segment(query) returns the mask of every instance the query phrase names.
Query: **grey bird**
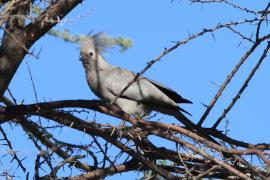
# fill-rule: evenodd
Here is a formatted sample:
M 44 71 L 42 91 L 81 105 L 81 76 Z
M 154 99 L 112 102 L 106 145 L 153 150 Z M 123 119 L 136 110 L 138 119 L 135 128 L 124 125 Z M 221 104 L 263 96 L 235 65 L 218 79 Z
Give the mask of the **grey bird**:
M 182 112 L 190 114 L 178 106 L 177 103 L 191 103 L 191 101 L 183 98 L 173 90 L 161 84 L 143 77 L 139 77 L 119 98 L 115 99 L 120 92 L 134 79 L 135 75 L 134 73 L 128 70 L 118 67 L 112 65 L 107 62 L 102 55 L 102 52 L 111 44 L 103 33 L 98 33 L 85 39 L 81 44 L 80 53 L 80 59 L 85 69 L 88 84 L 95 95 L 104 100 L 115 103 L 121 110 L 128 114 L 135 115 L 142 117 L 147 115 L 152 111 L 156 111 L 165 114 L 173 116 L 183 123 L 186 126 L 194 130 L 198 130 L 198 127 L 194 123 L 184 116 Z

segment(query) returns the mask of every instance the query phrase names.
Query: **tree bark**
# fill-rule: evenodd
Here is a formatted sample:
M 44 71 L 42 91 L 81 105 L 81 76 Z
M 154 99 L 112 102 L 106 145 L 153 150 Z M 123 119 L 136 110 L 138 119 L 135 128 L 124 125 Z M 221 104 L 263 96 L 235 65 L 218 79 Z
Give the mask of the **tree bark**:
M 6 28 L 4 28 L 4 34 L 1 46 L 0 47 L 0 97 L 2 96 L 8 87 L 13 77 L 26 54 L 29 54 L 28 48 L 29 50 L 35 42 L 44 35 L 66 15 L 80 3 L 83 1 L 81 0 L 59 0 L 54 4 L 50 6 L 39 16 L 28 25 L 24 27 L 22 26 L 10 23 L 7 23 Z

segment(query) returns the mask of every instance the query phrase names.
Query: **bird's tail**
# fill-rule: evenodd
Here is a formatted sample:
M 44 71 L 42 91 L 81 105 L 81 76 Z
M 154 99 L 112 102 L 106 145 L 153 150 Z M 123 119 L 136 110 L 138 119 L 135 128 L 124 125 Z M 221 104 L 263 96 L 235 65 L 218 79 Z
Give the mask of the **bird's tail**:
M 179 109 L 180 111 L 185 113 L 191 116 L 191 114 L 185 110 L 179 107 Z

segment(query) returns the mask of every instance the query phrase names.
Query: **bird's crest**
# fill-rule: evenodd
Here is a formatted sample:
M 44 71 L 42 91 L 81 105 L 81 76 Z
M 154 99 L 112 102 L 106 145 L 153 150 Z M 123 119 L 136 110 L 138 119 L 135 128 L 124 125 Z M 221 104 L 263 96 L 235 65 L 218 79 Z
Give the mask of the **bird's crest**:
M 88 36 L 83 40 L 82 41 L 81 46 L 81 50 L 91 48 L 93 48 L 99 52 L 103 53 L 106 49 L 114 47 L 116 43 L 114 39 L 110 38 L 106 33 L 102 32 L 101 33 L 97 33 L 93 35 L 89 36 Z

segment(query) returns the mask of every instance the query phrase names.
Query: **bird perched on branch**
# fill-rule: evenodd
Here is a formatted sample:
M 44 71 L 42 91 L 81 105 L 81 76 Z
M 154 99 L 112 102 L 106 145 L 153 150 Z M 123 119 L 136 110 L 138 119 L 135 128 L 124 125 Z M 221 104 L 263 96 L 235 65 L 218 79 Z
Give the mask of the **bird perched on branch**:
M 80 53 L 80 59 L 85 69 L 87 81 L 91 89 L 97 96 L 103 100 L 106 100 L 110 102 L 114 102 L 120 109 L 126 113 L 142 117 L 148 115 L 152 110 L 176 117 L 179 120 L 186 126 L 195 130 L 196 125 L 186 118 L 182 112 L 190 114 L 178 106 L 177 103 L 191 103 L 191 101 L 183 98 L 173 90 L 161 84 L 143 77 L 139 77 L 136 81 L 129 86 L 124 93 L 117 97 L 122 90 L 137 76 L 131 71 L 118 67 L 112 65 L 107 62 L 102 55 L 102 52 L 107 48 L 111 46 L 111 43 L 104 33 L 98 33 L 85 39 L 81 44 Z

